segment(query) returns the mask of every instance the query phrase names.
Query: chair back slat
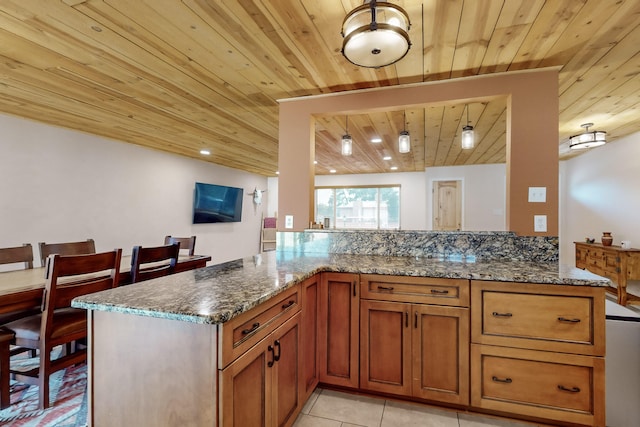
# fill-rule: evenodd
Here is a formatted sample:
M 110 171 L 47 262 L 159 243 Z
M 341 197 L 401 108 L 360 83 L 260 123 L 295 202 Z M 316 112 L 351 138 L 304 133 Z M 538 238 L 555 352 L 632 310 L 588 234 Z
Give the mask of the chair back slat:
M 191 257 L 195 254 L 195 250 L 196 236 L 184 237 L 174 237 L 169 235 L 165 236 L 164 243 L 166 245 L 176 243 L 180 243 L 180 250 L 186 250 Z
M 70 307 L 73 298 L 107 289 L 113 288 L 118 286 L 122 249 L 115 250 L 96 254 L 63 256 L 58 254 L 52 254 L 47 259 L 45 294 L 43 304 L 43 322 L 41 336 L 48 337 L 55 331 L 55 325 L 53 321 L 55 310 Z
M 132 283 L 136 283 L 142 281 L 164 276 L 174 273 L 177 264 L 180 247 L 180 243 L 176 243 L 167 245 L 155 247 L 149 247 L 135 246 L 132 252 L 131 275 Z
M 65 256 L 71 255 L 94 254 L 96 253 L 95 247 L 95 243 L 93 239 L 88 239 L 85 241 L 57 243 L 49 243 L 41 242 L 39 243 L 40 257 L 42 266 L 45 266 L 47 257 L 52 254 L 57 254 Z
M 0 248 L 0 264 L 24 263 L 24 269 L 33 269 L 33 251 L 31 243 L 26 243 L 21 246 L 15 247 L 4 248 Z

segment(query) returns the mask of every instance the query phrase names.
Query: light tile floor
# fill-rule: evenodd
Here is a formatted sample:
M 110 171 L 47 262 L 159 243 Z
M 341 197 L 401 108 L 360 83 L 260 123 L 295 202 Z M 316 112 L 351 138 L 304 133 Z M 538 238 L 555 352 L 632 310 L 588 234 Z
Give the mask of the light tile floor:
M 514 421 L 507 419 L 438 408 L 426 405 L 394 401 L 318 388 L 313 393 L 302 410 L 293 427 L 468 427 L 532 427 L 544 425 Z

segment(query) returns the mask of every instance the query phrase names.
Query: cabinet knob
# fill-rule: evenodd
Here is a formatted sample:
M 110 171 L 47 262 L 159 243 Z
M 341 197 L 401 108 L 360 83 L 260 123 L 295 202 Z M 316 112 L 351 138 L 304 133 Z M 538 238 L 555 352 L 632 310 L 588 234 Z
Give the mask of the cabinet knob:
M 492 316 L 497 317 L 511 317 L 514 315 L 511 313 L 503 313 L 495 312 L 496 311 L 492 312 Z
M 558 317 L 557 320 L 561 322 L 570 323 L 578 323 L 582 320 L 576 318 L 570 319 L 562 317 Z
M 580 392 L 580 388 L 576 387 L 574 387 L 568 388 L 562 385 L 558 385 L 558 389 L 562 391 L 564 391 L 572 393 L 576 393 Z
M 251 328 L 246 329 L 242 330 L 242 334 L 245 335 L 249 334 L 255 331 L 260 327 L 260 323 L 258 322 L 257 322 L 253 324 Z

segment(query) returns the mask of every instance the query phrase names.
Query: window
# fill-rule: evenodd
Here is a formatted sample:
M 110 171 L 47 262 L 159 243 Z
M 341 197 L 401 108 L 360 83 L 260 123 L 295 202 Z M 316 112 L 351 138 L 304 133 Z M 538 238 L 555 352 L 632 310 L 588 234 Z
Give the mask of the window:
M 400 185 L 367 187 L 315 187 L 315 221 L 321 223 L 328 217 L 332 228 L 341 229 L 400 229 Z

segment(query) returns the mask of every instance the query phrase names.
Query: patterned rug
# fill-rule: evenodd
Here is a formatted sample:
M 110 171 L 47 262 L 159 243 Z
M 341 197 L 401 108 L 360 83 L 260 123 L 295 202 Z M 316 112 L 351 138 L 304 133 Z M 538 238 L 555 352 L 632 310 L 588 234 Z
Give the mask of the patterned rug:
M 50 378 L 50 395 L 51 407 L 45 410 L 38 410 L 38 387 L 25 385 L 17 383 L 11 383 L 11 407 L 0 411 L 0 426 L 31 427 L 83 427 L 87 425 L 87 395 L 86 391 L 87 383 L 87 373 L 86 364 L 82 364 L 54 373 Z

